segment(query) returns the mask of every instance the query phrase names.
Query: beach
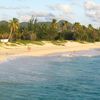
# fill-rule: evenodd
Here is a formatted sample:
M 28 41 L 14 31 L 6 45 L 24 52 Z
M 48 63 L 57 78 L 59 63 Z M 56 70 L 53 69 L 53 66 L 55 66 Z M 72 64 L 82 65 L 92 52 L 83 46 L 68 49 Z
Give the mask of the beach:
M 65 43 L 63 44 L 65 45 L 55 45 L 50 42 L 44 41 L 43 40 L 44 44 L 44 45 L 29 44 L 25 45 L 19 45 L 13 46 L 5 44 L 1 44 L 0 47 L 0 61 L 5 61 L 3 60 L 9 59 L 14 57 L 27 56 L 43 56 L 51 54 L 59 53 L 68 52 L 73 52 L 87 50 L 93 49 L 100 48 L 100 42 L 90 43 L 81 43 L 77 42 L 69 41 Z

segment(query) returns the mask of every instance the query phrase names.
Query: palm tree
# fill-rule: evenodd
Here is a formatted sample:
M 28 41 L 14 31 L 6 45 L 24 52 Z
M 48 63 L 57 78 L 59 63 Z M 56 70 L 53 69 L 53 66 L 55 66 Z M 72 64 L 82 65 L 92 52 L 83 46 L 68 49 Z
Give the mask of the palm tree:
M 10 30 L 10 34 L 8 39 L 10 39 L 12 34 L 12 33 L 16 33 L 16 32 L 19 28 L 19 23 L 18 19 L 14 18 L 11 20 L 10 19 L 9 26 Z
M 68 21 L 64 21 L 62 24 L 62 31 L 64 31 L 68 29 Z
M 53 29 L 57 29 L 57 20 L 55 19 L 53 19 L 51 25 L 51 26 Z
M 33 16 L 32 16 L 28 23 L 28 31 L 33 31 L 33 25 L 35 20 Z
M 78 22 L 74 23 L 73 27 L 74 37 L 76 40 L 81 40 L 83 31 L 83 29 L 82 25 Z
M 74 31 L 78 31 L 81 27 L 80 23 L 78 22 L 76 22 L 76 24 L 75 22 L 73 26 L 74 30 Z
M 55 19 L 53 19 L 48 30 L 48 39 L 50 40 L 54 40 L 57 35 L 57 28 L 58 28 L 57 24 L 57 20 Z
M 89 23 L 88 28 L 89 30 L 93 30 L 94 29 L 92 25 L 90 24 Z

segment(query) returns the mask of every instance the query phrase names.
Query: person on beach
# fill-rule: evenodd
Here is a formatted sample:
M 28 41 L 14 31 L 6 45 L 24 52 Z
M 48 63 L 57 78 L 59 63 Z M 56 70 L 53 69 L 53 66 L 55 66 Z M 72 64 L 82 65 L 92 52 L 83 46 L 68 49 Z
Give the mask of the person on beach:
M 28 51 L 31 51 L 31 47 L 29 45 L 27 48 Z

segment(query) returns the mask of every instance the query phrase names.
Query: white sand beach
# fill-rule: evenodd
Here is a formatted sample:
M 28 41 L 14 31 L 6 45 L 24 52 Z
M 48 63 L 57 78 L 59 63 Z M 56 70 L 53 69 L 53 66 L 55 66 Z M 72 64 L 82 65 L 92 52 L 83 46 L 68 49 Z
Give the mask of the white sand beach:
M 66 42 L 62 47 L 60 44 L 60 46 L 52 44 L 53 43 L 44 41 L 44 45 L 40 46 L 42 45 L 31 44 L 25 45 L 9 46 L 11 45 L 1 44 L 0 47 L 0 61 L 4 61 L 5 60 L 13 57 L 26 56 L 44 56 L 49 54 L 58 53 L 68 52 L 72 51 L 70 52 L 74 51 L 72 52 L 77 51 L 88 50 L 98 48 L 100 48 L 100 42 L 90 43 L 84 43 L 84 44 L 82 43 L 70 41 Z

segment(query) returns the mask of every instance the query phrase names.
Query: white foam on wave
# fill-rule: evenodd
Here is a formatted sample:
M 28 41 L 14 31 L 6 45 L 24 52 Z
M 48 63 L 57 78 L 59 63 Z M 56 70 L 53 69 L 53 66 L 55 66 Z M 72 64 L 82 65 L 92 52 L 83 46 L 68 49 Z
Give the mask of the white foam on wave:
M 95 49 L 93 50 L 81 51 L 73 52 L 69 52 L 61 54 L 62 57 L 91 57 L 100 56 L 100 51 Z
M 60 56 L 65 57 L 95 57 L 97 55 L 84 55 L 72 54 L 63 54 Z
M 60 56 L 65 57 L 75 57 L 71 54 L 63 54 Z

